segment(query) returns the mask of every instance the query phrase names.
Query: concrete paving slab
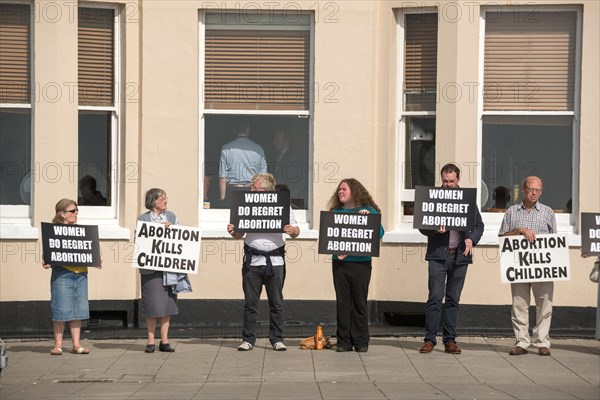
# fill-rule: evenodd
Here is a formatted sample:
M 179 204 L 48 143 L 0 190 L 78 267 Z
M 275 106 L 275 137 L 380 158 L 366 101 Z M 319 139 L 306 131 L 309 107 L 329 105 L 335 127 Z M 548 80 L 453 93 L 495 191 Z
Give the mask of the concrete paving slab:
M 502 385 L 494 385 L 495 389 L 510 395 L 516 399 L 523 400 L 574 400 L 579 398 L 564 391 L 542 385 L 536 385 L 532 384 L 524 385 L 500 384 Z
M 128 398 L 132 400 L 163 400 L 167 399 L 171 400 L 190 399 L 194 397 L 200 390 L 204 383 L 185 383 L 151 382 L 142 387 Z
M 304 400 L 321 399 L 321 395 L 318 383 L 316 382 L 262 382 L 257 400 Z
M 0 399 L 7 400 L 83 399 L 88 400 L 127 399 L 276 399 L 423 399 L 562 400 L 566 399 L 595 400 L 600 399 L 600 352 L 597 340 L 573 339 L 554 339 L 551 357 L 541 357 L 534 353 L 523 356 L 509 356 L 508 352 L 514 343 L 510 338 L 463 337 L 459 343 L 463 351 L 462 355 L 449 355 L 439 349 L 429 354 L 418 353 L 422 338 L 412 337 L 372 338 L 368 353 L 301 350 L 293 345 L 285 352 L 275 352 L 264 337 L 259 340 L 254 350 L 247 352 L 237 352 L 238 340 L 219 340 L 199 338 L 172 339 L 177 352 L 146 354 L 144 340 L 95 340 L 86 342 L 92 353 L 84 356 L 65 353 L 62 357 L 48 354 L 53 343 L 46 341 L 24 342 L 7 342 L 9 361 L 0 378 Z
M 368 400 L 384 400 L 386 399 L 385 395 L 381 392 L 377 386 L 372 383 L 362 384 L 364 383 L 350 382 L 338 382 L 334 383 L 328 382 L 321 382 L 319 385 L 322 397 L 323 400 L 347 400 L 351 399 Z
M 383 394 L 385 395 L 386 399 L 393 400 L 446 400 L 451 399 L 448 395 L 431 384 L 425 383 L 401 383 L 381 382 L 377 382 L 376 385 Z
M 19 400 L 42 399 L 58 399 L 71 398 L 90 385 L 90 383 L 55 384 L 57 383 L 50 384 L 36 383 L 20 389 L 22 390 L 5 395 L 3 391 L 0 395 L 1 400 Z
M 362 360 L 358 352 L 347 352 L 339 353 L 334 350 L 322 350 L 320 351 L 313 351 L 315 375 L 317 381 L 322 382 L 369 382 Z
M 253 400 L 257 398 L 262 382 L 206 382 L 199 391 L 193 398 L 193 400 Z
M 108 383 L 96 383 L 90 384 L 77 391 L 76 396 L 71 396 L 72 398 L 85 399 L 91 398 L 107 400 L 115 399 L 116 400 L 126 399 L 140 390 L 146 385 L 143 383 L 112 382 Z
M 363 364 L 369 379 L 375 382 L 422 382 L 421 378 L 407 355 L 407 350 L 401 346 L 399 342 L 394 338 L 376 338 L 371 341 L 369 352 L 360 355 Z
M 498 389 L 485 384 L 469 385 L 468 387 L 458 384 L 434 384 L 436 389 L 446 394 L 450 398 L 454 400 L 471 400 L 475 399 L 480 400 L 511 400 L 515 398 L 509 394 Z

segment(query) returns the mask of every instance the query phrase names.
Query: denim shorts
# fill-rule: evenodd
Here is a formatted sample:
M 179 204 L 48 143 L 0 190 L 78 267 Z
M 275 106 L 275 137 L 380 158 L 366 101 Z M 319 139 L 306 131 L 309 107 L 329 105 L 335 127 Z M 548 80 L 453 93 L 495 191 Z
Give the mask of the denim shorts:
M 51 279 L 51 316 L 53 321 L 61 321 L 84 320 L 89 319 L 88 284 L 88 276 L 87 272 L 78 274 L 61 267 L 53 267 Z

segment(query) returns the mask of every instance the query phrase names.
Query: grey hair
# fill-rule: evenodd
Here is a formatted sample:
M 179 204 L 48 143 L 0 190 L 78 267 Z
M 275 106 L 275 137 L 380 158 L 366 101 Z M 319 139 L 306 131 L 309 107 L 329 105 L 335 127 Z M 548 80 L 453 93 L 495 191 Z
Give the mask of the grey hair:
M 151 210 L 153 210 L 155 206 L 156 202 L 157 199 L 166 194 L 167 193 L 163 190 L 158 188 L 151 188 L 146 192 L 145 199 L 145 205 L 146 209 Z

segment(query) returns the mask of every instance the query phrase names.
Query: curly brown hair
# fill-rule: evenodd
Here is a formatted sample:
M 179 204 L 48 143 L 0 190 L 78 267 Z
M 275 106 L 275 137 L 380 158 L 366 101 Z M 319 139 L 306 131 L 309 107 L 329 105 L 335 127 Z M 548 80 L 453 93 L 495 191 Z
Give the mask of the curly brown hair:
M 342 180 L 338 185 L 334 193 L 329 202 L 329 211 L 344 207 L 344 204 L 341 203 L 338 196 L 338 192 L 341 185 L 345 183 L 349 186 L 355 206 L 360 207 L 369 206 L 375 209 L 379 213 L 381 213 L 380 209 L 371 196 L 367 189 L 357 180 L 353 178 L 348 178 Z

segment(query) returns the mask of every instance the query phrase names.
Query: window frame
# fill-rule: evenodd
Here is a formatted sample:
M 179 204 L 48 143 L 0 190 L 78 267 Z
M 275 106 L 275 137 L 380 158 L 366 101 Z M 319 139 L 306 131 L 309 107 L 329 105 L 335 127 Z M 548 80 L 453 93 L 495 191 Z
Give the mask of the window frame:
M 397 78 L 396 127 L 397 146 L 396 150 L 397 160 L 395 168 L 396 174 L 396 194 L 393 206 L 395 211 L 395 228 L 404 232 L 401 242 L 424 242 L 424 237 L 413 226 L 413 216 L 404 214 L 403 202 L 414 202 L 415 190 L 406 188 L 405 182 L 407 127 L 407 122 L 410 117 L 432 117 L 437 120 L 437 111 L 405 111 L 404 81 L 406 26 L 406 16 L 412 14 L 437 14 L 439 19 L 439 10 L 433 7 L 415 9 L 407 8 L 397 10 L 397 61 L 396 74 Z M 436 109 L 439 97 L 439 93 L 436 89 Z M 387 240 L 393 239 L 393 235 L 386 234 Z
M 574 233 L 578 222 L 577 217 L 579 213 L 579 176 L 580 172 L 579 161 L 579 137 L 580 129 L 579 124 L 581 97 L 582 27 L 582 8 L 576 5 L 553 6 L 536 4 L 537 10 L 541 12 L 576 12 L 575 65 L 573 111 L 485 111 L 483 102 L 484 98 L 485 39 L 486 29 L 486 12 L 492 10 L 496 12 L 500 11 L 515 12 L 513 6 L 482 6 L 480 12 L 479 72 L 478 99 L 478 139 L 477 157 L 479 161 L 479 175 L 482 176 L 482 164 L 483 116 L 571 116 L 573 120 L 572 137 L 573 143 L 572 166 L 572 213 L 555 213 L 558 232 Z M 497 233 L 505 213 L 481 212 L 482 218 L 486 226 L 486 231 L 493 231 L 497 243 Z M 570 238 L 570 245 L 577 245 L 580 241 L 580 236 L 573 234 Z M 477 185 L 477 189 L 481 192 L 481 178 Z
M 118 217 L 118 206 L 119 193 L 120 171 L 118 167 L 121 154 L 120 143 L 120 133 L 122 130 L 122 122 L 120 117 L 121 111 L 121 102 L 119 86 L 121 71 L 120 64 L 121 66 L 121 7 L 117 4 L 83 2 L 78 5 L 77 10 L 81 8 L 102 9 L 110 9 L 114 11 L 113 31 L 114 35 L 113 58 L 113 106 L 80 106 L 78 100 L 78 118 L 82 111 L 110 112 L 110 151 L 111 164 L 108 166 L 110 170 L 110 177 L 107 177 L 110 188 L 110 206 L 79 206 L 80 210 L 80 221 L 86 224 L 109 225 L 118 225 L 117 221 Z M 76 184 L 81 177 L 78 176 Z
M 229 220 L 230 209 L 204 209 L 203 205 L 204 201 L 204 169 L 205 137 L 205 115 L 240 115 L 263 116 L 296 116 L 300 118 L 307 118 L 311 121 L 308 125 L 308 139 L 311 144 L 314 140 L 312 118 L 314 111 L 314 34 L 315 22 L 314 13 L 309 10 L 302 12 L 310 17 L 309 36 L 310 40 L 309 55 L 308 110 L 258 110 L 236 109 L 205 109 L 204 89 L 205 73 L 205 59 L 204 55 L 206 36 L 206 15 L 215 10 L 207 9 L 199 9 L 199 41 L 198 74 L 199 111 L 198 130 L 199 134 L 198 167 L 199 182 L 198 187 L 198 223 L 202 228 L 202 237 L 227 238 L 231 237 L 225 229 Z M 312 198 L 313 189 L 312 180 L 312 169 L 309 161 L 308 192 L 308 202 L 307 209 L 294 210 L 294 214 L 303 237 L 314 236 L 309 232 L 311 223 L 311 214 L 313 209 Z M 309 146 L 308 161 L 313 159 L 312 147 Z M 231 13 L 236 13 L 236 10 L 230 10 Z
M 32 91 L 30 92 L 29 103 L 0 103 L 0 108 L 7 110 L 13 109 L 30 110 L 30 129 L 29 136 L 31 145 L 30 164 L 30 173 L 31 178 L 30 185 L 31 201 L 29 205 L 0 205 L 0 225 L 2 237 L 7 239 L 11 238 L 20 239 L 33 239 L 39 236 L 37 228 L 32 226 L 33 201 L 34 197 L 34 187 L 33 183 L 36 175 L 35 166 L 35 149 L 34 134 L 35 130 L 34 121 L 35 121 L 34 114 L 35 110 Z M 10 0 L 2 4 L 28 5 L 30 9 L 29 22 L 29 69 L 30 73 L 29 80 L 31 90 L 33 90 L 35 82 L 34 44 L 35 32 L 35 3 L 31 1 L 17 0 Z

